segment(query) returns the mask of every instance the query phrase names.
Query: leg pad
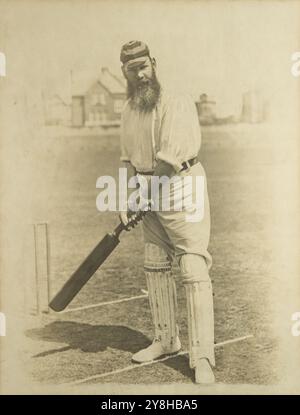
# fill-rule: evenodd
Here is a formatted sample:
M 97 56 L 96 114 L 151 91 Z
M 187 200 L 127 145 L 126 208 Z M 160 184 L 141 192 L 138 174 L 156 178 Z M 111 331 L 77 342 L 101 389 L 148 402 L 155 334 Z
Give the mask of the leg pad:
M 178 335 L 178 328 L 176 323 L 177 301 L 175 280 L 171 272 L 171 265 L 165 252 L 159 247 L 153 244 L 147 243 L 145 246 L 145 263 L 144 267 L 149 295 L 149 301 L 155 329 L 155 338 L 162 342 L 162 346 L 168 349 L 176 342 Z
M 201 358 L 207 358 L 212 366 L 215 366 L 214 347 L 214 321 L 213 298 L 211 281 L 208 272 L 206 263 L 203 257 L 199 255 L 190 254 L 186 254 L 181 257 L 180 266 L 186 293 L 188 317 L 189 347 L 189 351 L 190 367 L 194 369 Z

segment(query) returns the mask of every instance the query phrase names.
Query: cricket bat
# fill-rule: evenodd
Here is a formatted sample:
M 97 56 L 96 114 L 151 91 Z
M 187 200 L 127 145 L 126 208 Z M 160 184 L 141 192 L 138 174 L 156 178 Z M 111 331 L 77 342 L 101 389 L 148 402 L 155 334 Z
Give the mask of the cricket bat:
M 114 250 L 120 242 L 119 237 L 123 230 L 129 230 L 137 224 L 147 212 L 146 210 L 135 213 L 133 212 L 129 215 L 129 223 L 125 226 L 122 222 L 115 228 L 113 232 L 106 234 L 100 242 L 96 246 L 67 281 L 51 301 L 48 306 L 53 310 L 57 312 L 64 310 L 82 288 L 89 280 Z

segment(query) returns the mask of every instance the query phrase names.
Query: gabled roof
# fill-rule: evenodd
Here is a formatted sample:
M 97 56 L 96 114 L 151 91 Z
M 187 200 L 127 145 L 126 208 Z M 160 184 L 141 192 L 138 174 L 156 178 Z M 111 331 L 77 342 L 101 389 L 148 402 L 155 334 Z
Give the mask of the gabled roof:
M 97 77 L 86 72 L 75 78 L 72 82 L 72 96 L 80 95 L 78 96 L 84 96 L 91 87 L 97 82 L 101 84 L 109 93 L 114 94 L 122 94 L 126 92 L 126 87 L 124 82 L 115 75 L 110 72 L 108 68 L 104 67 L 105 68 L 101 68 L 101 74 Z
M 101 84 L 112 94 L 125 93 L 125 83 L 116 76 L 110 72 L 108 68 L 102 68 L 99 80 L 97 81 Z

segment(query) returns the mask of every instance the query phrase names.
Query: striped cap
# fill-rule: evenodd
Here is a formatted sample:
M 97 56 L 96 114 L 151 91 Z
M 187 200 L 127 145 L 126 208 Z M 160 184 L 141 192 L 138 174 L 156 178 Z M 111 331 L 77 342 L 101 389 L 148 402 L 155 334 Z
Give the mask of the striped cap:
M 150 54 L 148 46 L 144 43 L 143 42 L 134 40 L 129 42 L 122 46 L 120 57 L 121 62 L 124 64 L 130 61 L 134 60 L 138 60 L 137 58 L 149 56 Z

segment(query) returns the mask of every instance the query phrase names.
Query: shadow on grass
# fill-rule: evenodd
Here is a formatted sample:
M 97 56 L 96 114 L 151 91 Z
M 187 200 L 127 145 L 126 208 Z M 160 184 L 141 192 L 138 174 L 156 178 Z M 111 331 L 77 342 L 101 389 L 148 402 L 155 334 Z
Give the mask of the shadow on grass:
M 103 352 L 109 347 L 111 348 L 134 353 L 143 348 L 149 345 L 150 340 L 143 334 L 133 329 L 119 325 L 111 326 L 87 324 L 69 321 L 57 321 L 47 325 L 42 328 L 27 330 L 25 334 L 30 338 L 35 340 L 68 344 L 61 348 L 52 349 L 38 354 L 32 357 L 42 357 L 69 350 L 80 350 L 87 353 L 92 353 Z
M 96 325 L 87 324 L 69 321 L 57 321 L 49 324 L 44 327 L 35 329 L 27 330 L 25 334 L 31 339 L 44 342 L 63 343 L 65 346 L 44 351 L 33 356 L 33 358 L 40 358 L 70 350 L 79 350 L 86 353 L 93 353 L 102 352 L 109 348 L 134 353 L 147 346 L 151 343 L 150 339 L 140 332 L 128 327 L 119 325 L 112 326 Z M 161 363 L 176 370 L 186 376 L 191 378 L 194 372 L 189 368 L 187 355 L 174 357 Z

